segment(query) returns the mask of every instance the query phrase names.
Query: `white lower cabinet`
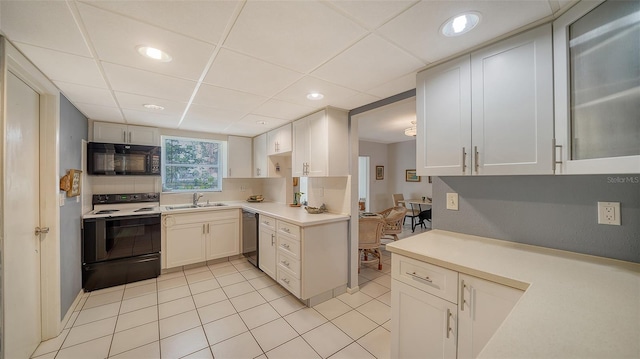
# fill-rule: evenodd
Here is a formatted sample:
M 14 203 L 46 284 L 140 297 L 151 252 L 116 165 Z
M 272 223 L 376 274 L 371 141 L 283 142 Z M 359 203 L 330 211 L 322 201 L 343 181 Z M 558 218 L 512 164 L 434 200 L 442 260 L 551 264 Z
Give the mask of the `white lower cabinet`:
M 260 215 L 259 244 L 259 268 L 298 298 L 305 300 L 321 295 L 325 295 L 335 289 L 347 284 L 347 221 L 336 222 L 310 226 L 300 226 L 267 216 Z
M 392 305 L 391 358 L 476 358 L 506 318 L 524 292 L 513 288 L 399 255 L 392 254 Z
M 162 268 L 170 268 L 202 262 L 209 260 L 236 255 L 240 253 L 240 231 L 239 212 L 236 208 L 227 210 L 215 210 L 192 213 L 171 214 L 163 215 L 162 238 Z
M 271 217 L 260 215 L 259 220 L 260 221 L 259 228 L 259 249 L 258 260 L 260 269 L 269 276 L 274 279 L 276 278 L 276 241 L 275 226 L 276 220 Z
M 458 358 L 476 358 L 502 323 L 506 318 L 522 295 L 523 291 L 468 275 L 459 274 L 461 296 L 458 307 Z
M 413 287 L 396 280 L 392 280 L 392 341 L 391 346 L 392 358 L 447 358 L 456 359 L 456 332 L 455 323 L 457 315 L 457 305 Z

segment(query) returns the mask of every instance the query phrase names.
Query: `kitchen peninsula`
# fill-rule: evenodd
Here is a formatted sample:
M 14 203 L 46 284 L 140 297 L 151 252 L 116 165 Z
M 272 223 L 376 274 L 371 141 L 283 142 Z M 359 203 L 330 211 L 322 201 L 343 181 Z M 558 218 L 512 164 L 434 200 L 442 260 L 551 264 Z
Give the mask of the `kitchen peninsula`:
M 407 258 L 464 276 L 473 277 L 502 286 L 525 291 L 512 309 L 479 353 L 479 358 L 640 358 L 640 264 L 620 261 L 440 230 L 433 231 L 387 245 L 395 261 L 399 258 Z M 476 310 L 474 289 L 462 282 L 457 288 L 453 301 L 458 303 L 458 314 L 453 310 L 451 321 L 460 336 L 462 311 Z M 392 356 L 399 351 L 397 335 L 415 328 L 405 328 L 406 323 L 396 323 L 392 330 Z M 458 347 L 458 355 L 467 338 L 456 336 L 455 330 L 451 337 Z M 392 275 L 395 284 L 399 274 L 395 268 Z M 400 310 L 395 302 L 391 305 L 394 311 Z M 398 291 L 397 285 L 391 292 Z
M 240 237 L 238 232 L 241 210 L 248 210 L 259 214 L 259 268 L 295 296 L 310 306 L 332 298 L 345 292 L 348 279 L 348 252 L 347 229 L 350 216 L 330 213 L 310 214 L 300 207 L 291 207 L 285 204 L 268 202 L 258 203 L 236 202 L 225 202 L 218 206 L 174 209 L 179 206 L 163 206 L 162 253 L 163 269 L 169 270 L 172 268 L 195 264 L 240 254 Z

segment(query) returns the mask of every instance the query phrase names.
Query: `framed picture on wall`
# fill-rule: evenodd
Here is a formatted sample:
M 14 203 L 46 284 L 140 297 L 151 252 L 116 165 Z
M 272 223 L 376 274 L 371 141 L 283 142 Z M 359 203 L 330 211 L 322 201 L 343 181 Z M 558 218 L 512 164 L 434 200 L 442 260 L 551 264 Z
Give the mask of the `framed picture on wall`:
M 384 178 L 384 166 L 376 166 L 376 180 L 383 180 Z
M 421 180 L 420 176 L 417 176 L 416 174 L 416 170 L 414 169 L 408 169 L 405 171 L 406 175 L 406 179 L 405 177 L 406 182 L 420 182 Z
M 428 183 L 432 183 L 432 177 L 430 176 L 428 176 Z

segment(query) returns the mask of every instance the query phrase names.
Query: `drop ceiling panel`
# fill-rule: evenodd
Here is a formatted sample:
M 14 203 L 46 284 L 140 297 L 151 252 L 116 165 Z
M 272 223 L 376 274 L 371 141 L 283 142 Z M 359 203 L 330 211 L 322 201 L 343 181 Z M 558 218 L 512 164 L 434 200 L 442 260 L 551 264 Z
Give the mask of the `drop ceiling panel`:
M 358 92 L 311 76 L 306 76 L 277 95 L 276 98 L 282 100 L 288 101 L 303 106 L 312 106 L 318 109 L 330 105 L 334 102 L 344 98 L 354 96 Z M 321 100 L 308 100 L 305 96 L 312 92 L 318 92 L 323 94 L 325 97 Z
M 342 86 L 364 91 L 401 76 L 410 71 L 415 71 L 425 65 L 413 56 L 401 50 L 387 41 L 374 34 L 372 34 L 332 59 L 313 72 L 312 75 Z
M 298 119 L 317 110 L 317 107 L 305 106 L 275 99 L 271 99 L 261 105 L 253 111 L 253 114 L 289 120 L 293 120 Z
M 313 1 L 252 1 L 246 3 L 224 46 L 300 72 L 307 72 L 321 64 L 354 42 L 365 34 L 364 29 L 329 7 L 319 2 Z
M 340 108 L 349 110 L 363 106 L 379 100 L 382 98 L 376 97 L 371 95 L 362 93 L 359 93 L 354 96 L 347 98 L 339 100 L 332 104 L 332 106 Z
M 241 135 L 251 137 L 253 137 L 283 125 L 289 122 L 284 120 L 253 115 L 248 115 L 241 120 L 233 123 L 226 129 L 226 132 L 236 135 Z M 268 123 L 265 125 L 258 124 L 257 121 L 264 121 Z
M 525 25 L 545 17 L 551 15 L 551 9 L 548 1 L 424 1 L 411 8 L 378 29 L 378 33 L 412 53 L 428 63 L 437 61 L 488 41 L 496 37 L 517 29 Z M 440 34 L 439 29 L 442 24 L 450 18 L 465 11 L 477 11 L 481 13 L 481 21 L 474 30 L 462 36 L 448 38 Z
M 213 108 L 201 105 L 192 104 L 179 128 L 183 130 L 203 131 L 213 133 L 227 133 L 223 131 L 232 123 L 239 120 L 246 115 L 246 112 Z
M 65 1 L 0 1 L 0 22 L 3 32 L 8 36 L 10 40 L 70 53 L 82 56 L 89 57 L 90 53 L 79 30 L 75 25 L 75 21 Z
M 238 91 L 227 89 L 220 87 L 203 84 L 200 87 L 198 92 L 192 103 L 221 109 L 245 111 L 249 112 L 256 107 L 268 99 L 265 97 Z
M 227 49 L 221 49 L 215 59 L 215 61 L 204 79 L 205 83 L 269 97 L 282 90 L 303 76 L 303 74 L 244 55 L 238 53 Z
M 109 12 L 88 5 L 80 4 L 78 6 L 92 42 L 100 59 L 104 61 L 191 80 L 197 81 L 201 75 L 206 64 L 212 54 L 214 46 L 203 42 Z M 172 62 L 160 62 L 141 56 L 135 48 L 140 45 L 151 46 L 163 50 L 173 57 Z
M 123 111 L 128 124 L 150 126 L 155 127 L 172 128 L 176 127 L 180 120 L 180 115 L 175 115 L 154 113 L 146 111 L 138 111 L 134 110 L 124 109 Z
M 91 58 L 84 57 L 25 44 L 23 43 L 16 43 L 16 45 L 42 72 L 46 73 L 48 78 L 54 81 L 62 81 L 76 84 L 102 88 L 108 88 L 95 61 Z
M 113 1 L 84 1 L 89 4 L 175 32 L 214 44 L 218 42 L 226 26 L 230 21 L 236 7 L 241 1 Z
M 186 103 L 179 102 L 139 95 L 120 92 L 115 92 L 115 96 L 121 108 L 166 116 L 177 117 L 178 121 L 180 119 L 186 107 Z M 159 110 L 147 109 L 142 106 L 145 104 L 152 104 L 164 107 L 164 110 Z
M 73 104 L 86 116 L 90 119 L 109 122 L 115 122 L 120 123 L 125 122 L 119 109 L 114 107 L 109 107 L 89 104 L 79 103 L 74 102 Z
M 171 100 L 179 102 L 187 102 L 191 96 L 195 88 L 196 82 L 186 80 L 132 68 L 108 63 L 102 63 L 103 67 L 113 90 L 118 91 L 137 94 L 152 97 Z
M 98 88 L 75 84 L 58 81 L 54 81 L 55 85 L 63 92 L 68 99 L 73 99 L 73 102 L 77 102 L 97 105 L 118 108 L 111 93 L 108 89 Z
M 397 15 L 412 5 L 418 2 L 417 0 L 407 1 L 395 1 L 382 0 L 378 1 L 332 1 L 330 3 L 348 14 L 364 25 L 369 29 L 375 29 L 384 23 Z
M 381 98 L 385 98 L 411 90 L 416 88 L 416 72 L 412 72 L 408 74 L 376 87 L 372 88 L 366 92 L 370 94 Z

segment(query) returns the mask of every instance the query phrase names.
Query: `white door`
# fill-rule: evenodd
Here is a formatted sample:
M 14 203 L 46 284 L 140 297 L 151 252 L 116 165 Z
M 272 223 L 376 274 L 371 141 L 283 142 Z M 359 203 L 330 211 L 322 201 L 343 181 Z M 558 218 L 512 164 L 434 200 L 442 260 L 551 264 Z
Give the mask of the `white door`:
M 6 112 L 7 118 L 6 131 L 4 221 L 5 228 L 4 249 L 3 289 L 4 301 L 4 358 L 29 358 L 41 340 L 40 271 L 40 236 L 35 234 L 35 228 L 39 226 L 39 111 L 39 94 L 11 73 L 7 72 Z

